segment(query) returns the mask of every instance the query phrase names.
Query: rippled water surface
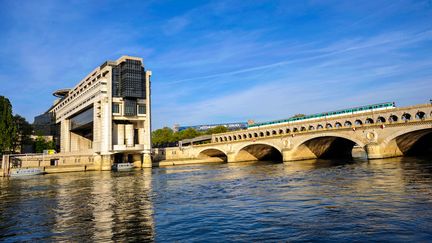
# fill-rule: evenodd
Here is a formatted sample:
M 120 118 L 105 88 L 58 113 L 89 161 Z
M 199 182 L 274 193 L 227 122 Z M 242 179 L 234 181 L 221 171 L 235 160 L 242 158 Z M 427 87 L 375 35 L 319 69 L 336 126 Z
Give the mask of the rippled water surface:
M 0 178 L 0 241 L 160 241 L 191 242 L 215 241 L 219 242 L 236 241 L 331 241 L 417 241 L 432 241 L 432 159 L 396 158 L 387 160 L 329 161 L 311 161 L 282 164 L 260 162 L 252 163 L 182 166 L 120 173 L 98 172 L 54 174 L 30 178 L 12 179 Z

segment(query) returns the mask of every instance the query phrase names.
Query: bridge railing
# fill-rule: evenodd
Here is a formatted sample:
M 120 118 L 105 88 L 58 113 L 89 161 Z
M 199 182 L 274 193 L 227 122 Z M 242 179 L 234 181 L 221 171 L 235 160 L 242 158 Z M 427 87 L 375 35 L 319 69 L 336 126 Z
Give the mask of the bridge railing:
M 280 133 L 267 135 L 266 134 L 269 130 L 278 129 L 284 127 L 300 127 L 306 124 L 295 124 L 287 125 L 287 124 L 263 128 L 259 129 L 243 130 L 226 133 L 217 134 L 213 134 L 211 144 L 227 143 L 234 142 L 240 142 L 246 140 L 250 140 L 263 139 L 271 137 L 295 136 L 304 134 L 317 133 L 329 131 L 351 130 L 355 131 L 365 129 L 372 127 L 378 127 L 384 129 L 388 126 L 401 126 L 414 124 L 429 123 L 432 121 L 432 117 L 427 117 L 429 118 L 407 120 L 389 121 L 377 123 L 365 124 L 348 126 L 334 127 L 329 128 L 323 127 L 322 129 L 306 130 L 290 131 L 288 134 L 284 131 L 281 135 Z M 233 139 L 234 136 L 238 136 L 241 135 L 241 139 Z M 257 134 L 258 136 L 249 137 L 248 134 Z M 221 141 L 215 142 L 216 138 L 219 138 Z M 246 138 L 242 138 L 245 133 L 247 136 Z M 227 138 L 231 137 L 231 141 L 230 139 L 225 140 L 225 136 Z M 205 144 L 203 145 L 194 145 L 197 146 L 208 146 Z M 265 134 L 261 137 L 260 134 Z

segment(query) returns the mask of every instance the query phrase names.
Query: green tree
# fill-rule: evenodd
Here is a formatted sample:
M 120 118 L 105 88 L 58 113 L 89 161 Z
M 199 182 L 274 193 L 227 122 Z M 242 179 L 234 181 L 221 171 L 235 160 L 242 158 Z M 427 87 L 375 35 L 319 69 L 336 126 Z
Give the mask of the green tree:
M 188 128 L 179 132 L 178 131 L 177 141 L 185 139 L 189 139 L 194 138 L 198 136 L 203 135 L 193 128 Z
M 0 96 L 0 153 L 2 153 L 13 150 L 12 149 L 13 145 L 14 134 L 16 133 L 16 128 L 13 119 L 12 110 L 12 106 L 8 98 L 4 97 L 5 96 Z
M 290 118 L 298 118 L 303 117 L 306 115 L 304 114 L 296 114 Z
M 35 141 L 34 144 L 35 148 L 35 152 L 38 153 L 42 153 L 44 150 L 55 149 L 55 145 L 54 141 L 46 141 L 42 136 L 38 136 Z
M 222 133 L 228 132 L 228 128 L 224 126 L 217 126 L 215 127 L 210 129 L 205 133 L 209 135 L 213 134 Z
M 25 118 L 19 115 L 15 115 L 13 118 L 14 124 L 16 129 L 13 140 L 13 150 L 16 151 L 19 149 L 22 150 L 23 145 L 31 144 L 32 142 L 30 135 L 31 136 L 33 132 L 33 128 L 32 128 L 31 124 L 28 123 Z
M 154 147 L 161 147 L 169 145 L 171 143 L 175 142 L 174 134 L 173 130 L 167 127 L 165 127 L 161 129 L 158 129 L 152 132 L 152 143 Z

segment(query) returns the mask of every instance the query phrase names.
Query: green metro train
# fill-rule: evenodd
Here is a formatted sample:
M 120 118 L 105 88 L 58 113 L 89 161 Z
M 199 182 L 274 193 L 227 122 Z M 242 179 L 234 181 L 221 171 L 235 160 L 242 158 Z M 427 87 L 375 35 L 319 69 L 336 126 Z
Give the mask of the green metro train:
M 291 118 L 272 121 L 248 125 L 248 129 L 265 127 L 270 126 L 284 124 L 289 124 L 307 120 L 312 120 L 326 118 L 335 117 L 350 114 L 354 114 L 380 110 L 391 109 L 395 108 L 395 102 L 386 102 L 384 103 L 375 104 L 351 108 L 328 112 L 320 113 L 299 117 L 295 117 Z

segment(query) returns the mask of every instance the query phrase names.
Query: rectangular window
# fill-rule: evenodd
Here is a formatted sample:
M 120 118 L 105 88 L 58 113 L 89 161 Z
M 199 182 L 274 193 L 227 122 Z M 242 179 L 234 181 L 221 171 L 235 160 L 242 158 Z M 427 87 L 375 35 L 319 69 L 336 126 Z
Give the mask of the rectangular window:
M 127 116 L 135 116 L 137 112 L 137 105 L 136 100 L 126 99 L 125 98 L 124 115 Z
M 112 110 L 113 113 L 116 114 L 120 114 L 120 105 L 117 103 L 113 103 Z
M 144 104 L 139 104 L 138 107 L 138 114 L 146 114 L 146 105 Z

